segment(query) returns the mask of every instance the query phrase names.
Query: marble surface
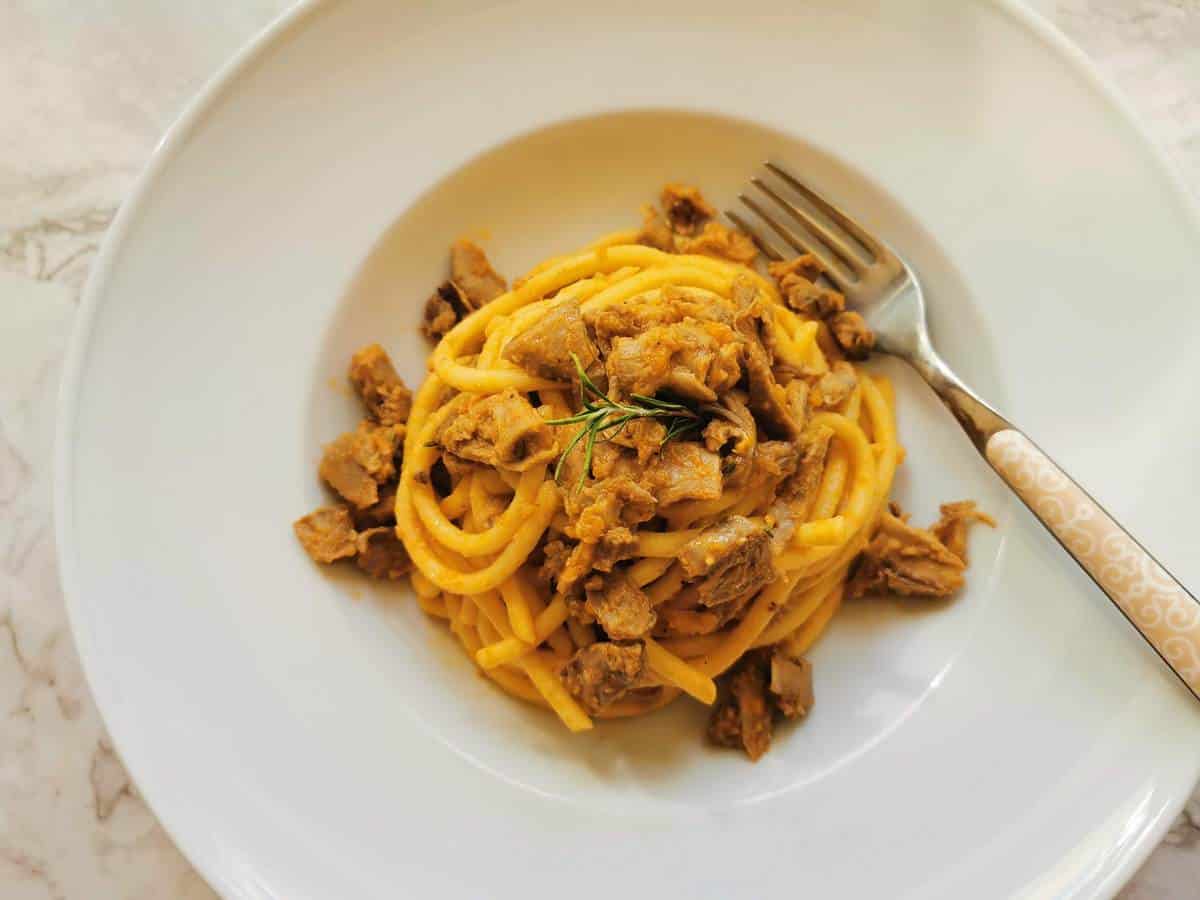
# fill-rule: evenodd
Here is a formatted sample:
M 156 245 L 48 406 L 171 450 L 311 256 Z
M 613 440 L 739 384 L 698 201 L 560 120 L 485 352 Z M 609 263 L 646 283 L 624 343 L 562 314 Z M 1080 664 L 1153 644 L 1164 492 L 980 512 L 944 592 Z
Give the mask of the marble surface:
M 0 5 L 0 175 L 0 896 L 17 900 L 52 898 L 211 898 L 213 894 L 172 844 L 141 799 L 107 739 L 72 646 L 57 575 L 51 518 L 51 451 L 56 387 L 62 354 L 89 266 L 120 202 L 164 129 L 190 95 L 245 40 L 290 4 L 284 0 L 236 0 L 165 4 L 157 0 L 8 0 Z M 1200 0 L 1044 0 L 1035 4 L 1086 51 L 1129 99 L 1155 139 L 1175 158 L 1192 189 L 1200 191 Z M 1127 899 L 1200 897 L 1200 795 L 1197 791 L 1166 839 L 1120 896 Z

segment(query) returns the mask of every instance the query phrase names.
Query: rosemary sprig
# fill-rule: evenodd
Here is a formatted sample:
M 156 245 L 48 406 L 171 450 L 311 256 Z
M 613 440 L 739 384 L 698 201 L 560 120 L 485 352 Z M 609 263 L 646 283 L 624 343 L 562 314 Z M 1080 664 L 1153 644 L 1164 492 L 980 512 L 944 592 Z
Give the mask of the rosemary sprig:
M 572 416 L 547 421 L 551 426 L 582 424 L 581 428 L 568 442 L 555 467 L 554 478 L 559 481 L 565 460 L 581 441 L 585 441 L 585 456 L 583 468 L 576 490 L 581 489 L 591 468 L 595 445 L 598 440 L 609 440 L 631 421 L 642 418 L 657 418 L 669 420 L 662 445 L 699 425 L 699 414 L 682 404 L 639 394 L 632 394 L 628 403 L 613 400 L 600 390 L 584 370 L 577 356 L 571 353 L 579 380 L 581 410 Z

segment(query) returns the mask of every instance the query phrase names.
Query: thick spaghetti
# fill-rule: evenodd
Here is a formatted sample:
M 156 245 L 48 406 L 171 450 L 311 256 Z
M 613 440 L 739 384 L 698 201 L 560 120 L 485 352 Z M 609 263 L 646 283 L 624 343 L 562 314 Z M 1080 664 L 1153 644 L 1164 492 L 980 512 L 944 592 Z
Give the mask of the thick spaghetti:
M 753 757 L 765 750 L 770 725 L 747 720 L 743 694 L 753 686 L 787 715 L 803 714 L 812 701 L 803 654 L 816 642 L 845 598 L 850 572 L 868 545 L 879 550 L 880 521 L 887 515 L 901 534 L 914 530 L 886 511 L 893 475 L 900 460 L 891 385 L 845 358 L 860 347 L 837 339 L 827 316 L 841 312 L 840 297 L 815 285 L 819 273 L 810 257 L 772 268 L 779 285 L 748 266 L 743 246 L 714 256 L 740 237 L 711 222 L 697 193 L 690 208 L 668 207 L 666 239 L 653 240 L 653 228 L 610 235 L 578 253 L 544 261 L 509 290 L 476 307 L 456 285 L 430 300 L 442 314 L 464 300 L 432 355 L 429 375 L 391 435 L 404 439 L 394 503 L 395 529 L 414 568 L 410 576 L 421 607 L 446 623 L 481 670 L 505 692 L 551 709 L 573 732 L 591 728 L 594 717 L 636 716 L 685 695 L 713 705 L 719 677 L 735 669 L 709 732 L 719 741 L 743 746 Z M 878 587 L 897 587 L 896 570 L 877 560 Z M 941 561 L 955 576 L 963 564 L 955 557 Z

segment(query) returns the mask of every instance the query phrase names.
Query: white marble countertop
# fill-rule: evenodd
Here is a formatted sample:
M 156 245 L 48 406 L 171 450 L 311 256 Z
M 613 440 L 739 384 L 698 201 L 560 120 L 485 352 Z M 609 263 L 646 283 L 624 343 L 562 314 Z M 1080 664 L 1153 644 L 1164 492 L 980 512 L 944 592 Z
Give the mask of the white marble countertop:
M 0 895 L 7 900 L 54 898 L 209 898 L 214 895 L 180 855 L 145 805 L 110 747 L 72 646 L 57 576 L 50 512 L 51 453 L 55 393 L 61 356 L 90 262 L 122 198 L 160 136 L 187 98 L 245 40 L 290 4 L 287 0 L 216 0 L 204 3 L 162 3 L 158 0 L 117 0 L 104 4 L 66 0 L 8 0 L 0 5 L 0 191 Z M 1036 4 L 1090 55 L 1131 101 L 1156 140 L 1176 159 L 1193 190 L 1200 190 L 1200 0 L 1038 0 Z M 1126 898 L 1200 898 L 1200 791 L 1165 840 L 1121 895 Z

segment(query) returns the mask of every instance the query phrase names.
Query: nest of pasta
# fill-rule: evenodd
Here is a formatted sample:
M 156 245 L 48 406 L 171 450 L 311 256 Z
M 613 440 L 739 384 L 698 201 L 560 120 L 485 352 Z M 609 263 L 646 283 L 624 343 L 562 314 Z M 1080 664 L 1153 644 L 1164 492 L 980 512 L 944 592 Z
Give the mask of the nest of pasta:
M 642 228 L 605 237 L 582 251 L 544 261 L 508 289 L 476 246 L 459 241 L 453 250 L 451 277 L 427 302 L 424 329 L 437 341 L 426 381 L 412 398 L 377 345 L 357 353 L 350 374 L 368 409 L 366 422 L 328 447 L 321 475 L 348 503 L 320 510 L 297 523 L 297 534 L 322 563 L 349 557 L 380 578 L 409 575 L 424 610 L 446 622 L 481 670 L 512 695 L 550 707 L 572 731 L 589 729 L 594 718 L 644 714 L 684 694 L 713 706 L 709 736 L 756 758 L 768 748 L 773 720 L 803 716 L 812 705 L 811 667 L 805 655 L 847 596 L 887 590 L 932 597 L 951 593 L 963 583 L 966 523 L 980 517 L 970 504 L 949 505 L 933 530 L 915 530 L 887 499 L 900 458 L 891 385 L 857 366 L 874 342 L 864 323 L 823 280 L 812 255 L 773 263 L 766 275 L 755 268 L 757 249 L 747 237 L 719 223 L 697 190 L 672 184 L 663 192 L 662 211 L 647 207 Z

